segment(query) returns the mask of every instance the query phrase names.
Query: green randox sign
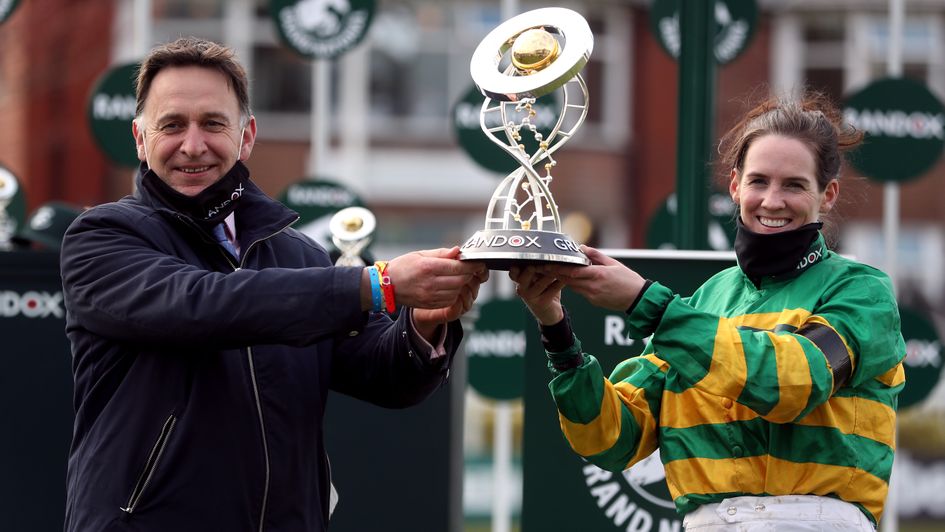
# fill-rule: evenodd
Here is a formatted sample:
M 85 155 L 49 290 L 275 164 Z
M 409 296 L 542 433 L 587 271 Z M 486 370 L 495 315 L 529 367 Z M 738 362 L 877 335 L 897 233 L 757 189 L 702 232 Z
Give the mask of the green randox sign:
M 707 228 L 708 234 L 707 242 L 712 250 L 721 251 L 733 250 L 736 232 L 735 215 L 735 206 L 730 196 L 720 193 L 714 193 L 709 196 L 709 223 Z M 677 205 L 676 196 L 673 192 L 651 218 L 648 225 L 646 236 L 646 243 L 648 249 L 676 249 L 674 229 L 677 222 Z
M 270 12 L 282 41 L 287 46 L 303 56 L 313 59 L 327 59 L 334 58 L 354 47 L 363 39 L 373 19 L 375 8 L 375 0 L 271 0 Z
M 612 473 L 585 462 L 572 451 L 561 434 L 556 408 L 548 388 L 550 377 L 536 327 L 528 327 L 525 363 L 525 415 L 523 449 L 523 480 L 522 531 L 529 532 L 592 530 L 596 532 L 682 532 L 682 524 L 670 495 L 661 461 L 656 453 L 623 473 Z M 628 265 L 645 277 L 660 281 L 683 295 L 688 295 L 715 273 L 735 264 L 734 252 L 628 250 L 610 253 L 613 257 Z M 569 312 L 575 333 L 580 337 L 584 350 L 598 358 L 606 376 L 621 361 L 641 353 L 645 343 L 627 338 L 624 314 L 595 307 L 566 288 L 562 299 Z M 567 501 L 567 512 L 549 511 L 548 501 Z
M 945 110 L 942 103 L 922 83 L 904 78 L 885 78 L 872 83 L 848 98 L 844 107 L 844 120 L 865 134 L 864 142 L 848 156 L 849 161 L 864 174 L 878 181 L 905 181 L 919 176 L 929 169 L 941 156 L 945 139 Z
M 18 5 L 20 0 L 0 0 L 0 24 L 7 20 Z
M 920 403 L 926 399 L 938 382 L 941 376 L 943 363 L 942 356 L 942 344 L 934 326 L 924 314 L 912 309 L 900 307 L 901 325 L 902 334 L 906 342 L 907 357 L 904 362 L 906 381 L 905 385 L 899 397 L 899 407 L 904 408 Z
M 338 211 L 349 206 L 365 206 L 360 197 L 344 185 L 330 180 L 304 178 L 296 183 L 289 186 L 277 199 L 298 213 L 300 218 L 295 228 L 321 244 L 328 249 L 333 248 L 329 227 L 330 218 Z
M 726 64 L 733 60 L 746 48 L 754 33 L 758 14 L 757 6 L 755 0 L 716 0 L 714 6 L 714 16 L 717 24 L 714 55 L 719 64 Z M 681 46 L 681 36 L 679 15 L 681 0 L 653 0 L 650 13 L 650 24 L 651 30 L 664 50 L 675 59 L 679 58 Z
M 516 399 L 521 397 L 524 383 L 524 360 L 526 344 L 526 327 L 536 327 L 534 320 L 530 319 L 524 306 L 520 299 L 494 299 L 482 305 L 474 329 L 469 332 L 465 347 L 468 360 L 468 376 L 470 385 L 478 392 L 488 398 L 500 400 Z
M 508 153 L 489 139 L 480 127 L 480 112 L 485 98 L 474 84 L 453 107 L 452 118 L 457 141 L 466 153 L 478 164 L 485 169 L 505 175 L 519 168 L 517 161 Z M 547 139 L 560 114 L 560 104 L 553 93 L 538 98 L 533 107 L 537 114 L 531 120 L 538 130 Z M 523 131 L 521 143 L 525 145 L 526 152 L 533 155 L 538 149 L 538 143 L 530 132 Z M 490 113 L 487 119 L 487 128 L 501 125 L 501 119 L 498 113 Z M 504 140 L 504 133 L 499 131 L 500 139 Z
M 135 62 L 111 68 L 102 75 L 95 84 L 88 102 L 87 116 L 93 137 L 100 148 L 111 161 L 125 166 L 136 167 L 139 162 L 136 155 L 136 148 L 132 132 L 132 122 L 135 116 L 136 103 L 134 85 L 134 81 L 139 65 Z

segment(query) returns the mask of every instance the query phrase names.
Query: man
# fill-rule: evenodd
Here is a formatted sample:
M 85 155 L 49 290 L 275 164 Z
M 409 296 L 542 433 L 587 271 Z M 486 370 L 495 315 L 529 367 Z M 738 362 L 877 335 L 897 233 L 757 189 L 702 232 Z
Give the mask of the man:
M 73 345 L 76 419 L 67 477 L 66 531 L 320 531 L 326 529 L 330 508 L 330 471 L 323 444 L 323 416 L 329 388 L 387 407 L 406 407 L 421 401 L 446 381 L 449 364 L 463 333 L 456 319 L 469 309 L 488 273 L 484 266 L 457 261 L 458 248 L 409 253 L 378 269 L 332 267 L 326 251 L 289 227 L 299 216 L 260 192 L 243 163 L 253 149 L 257 125 L 249 110 L 246 75 L 229 48 L 190 37 L 155 48 L 143 62 L 137 80 L 137 111 L 133 129 L 141 164 L 135 195 L 88 210 L 67 231 L 61 255 L 68 335 Z M 396 321 L 377 311 L 395 303 L 404 307 Z

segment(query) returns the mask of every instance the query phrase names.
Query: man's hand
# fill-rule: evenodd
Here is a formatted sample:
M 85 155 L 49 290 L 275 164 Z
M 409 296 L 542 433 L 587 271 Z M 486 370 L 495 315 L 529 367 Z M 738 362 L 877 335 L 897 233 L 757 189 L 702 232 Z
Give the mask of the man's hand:
M 394 286 L 396 303 L 411 308 L 415 327 L 424 338 L 431 340 L 438 325 L 454 320 L 470 310 L 478 294 L 479 286 L 489 278 L 489 272 L 484 263 L 459 261 L 459 247 L 412 252 L 389 261 L 387 270 Z
M 488 270 L 482 262 L 466 262 L 458 260 L 459 247 L 411 252 L 389 261 L 387 270 L 394 288 L 395 300 L 397 304 L 419 309 L 440 309 L 456 305 L 464 288 L 476 279 L 480 282 L 488 278 Z

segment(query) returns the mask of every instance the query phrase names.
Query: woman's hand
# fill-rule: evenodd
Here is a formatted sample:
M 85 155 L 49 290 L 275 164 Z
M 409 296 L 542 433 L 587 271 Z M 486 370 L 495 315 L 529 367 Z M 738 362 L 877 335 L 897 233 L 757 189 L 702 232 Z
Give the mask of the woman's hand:
M 516 284 L 516 292 L 539 322 L 543 325 L 553 325 L 561 321 L 564 316 L 560 300 L 561 291 L 564 285 L 552 275 L 541 272 L 544 266 L 511 266 L 509 276 Z
M 580 267 L 557 265 L 545 265 L 545 275 L 551 275 L 559 281 L 587 299 L 592 304 L 602 308 L 619 311 L 626 311 L 638 296 L 645 283 L 645 279 L 636 272 L 614 259 L 589 246 L 581 246 L 581 249 L 592 262 L 590 266 Z

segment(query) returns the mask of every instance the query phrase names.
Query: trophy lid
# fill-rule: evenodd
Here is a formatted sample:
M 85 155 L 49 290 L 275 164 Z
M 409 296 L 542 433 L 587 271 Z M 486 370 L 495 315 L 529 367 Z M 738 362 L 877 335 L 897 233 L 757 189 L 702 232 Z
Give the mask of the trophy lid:
M 364 207 L 353 206 L 342 209 L 333 215 L 329 223 L 329 231 L 333 237 L 343 241 L 356 241 L 361 240 L 371 235 L 376 227 L 376 219 L 372 212 Z
M 513 17 L 496 27 L 480 42 L 471 59 L 470 68 L 472 78 L 485 96 L 499 101 L 516 101 L 526 98 L 536 98 L 552 92 L 572 79 L 586 64 L 593 48 L 593 35 L 586 20 L 577 12 L 564 8 L 553 7 L 532 10 Z M 499 64 L 506 52 L 512 49 L 513 63 L 517 70 L 526 70 L 528 75 L 509 74 L 499 70 Z M 557 34 L 563 36 L 563 46 L 559 47 L 558 40 L 550 34 Z M 551 36 L 554 46 L 549 42 L 547 36 Z M 520 40 L 519 36 L 527 36 L 525 40 Z

